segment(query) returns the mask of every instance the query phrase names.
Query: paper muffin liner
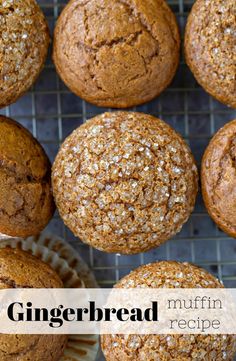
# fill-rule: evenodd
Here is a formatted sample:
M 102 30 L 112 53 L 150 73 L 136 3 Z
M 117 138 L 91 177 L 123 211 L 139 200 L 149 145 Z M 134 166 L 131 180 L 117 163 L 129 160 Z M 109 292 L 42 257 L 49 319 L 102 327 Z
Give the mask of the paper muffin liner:
M 14 238 L 2 239 L 0 243 L 0 248 L 8 247 L 21 249 L 35 256 L 51 266 L 57 273 L 62 280 L 65 288 L 97 288 L 98 286 L 94 276 L 87 265 L 69 244 L 59 237 L 49 234 L 43 233 L 36 237 L 30 237 L 24 240 L 19 238 Z M 69 335 L 68 344 L 60 361 L 95 361 L 99 350 L 99 335 Z
M 0 234 L 0 241 L 5 239 L 9 239 L 14 237 L 1 233 Z
M 39 236 L 35 236 L 27 238 L 27 243 L 36 243 L 37 245 L 45 247 L 56 253 L 59 257 L 63 259 L 67 262 L 69 266 L 77 272 L 79 276 L 84 282 L 86 288 L 97 288 L 99 287 L 93 274 L 87 265 L 77 252 L 75 252 L 74 248 L 71 246 L 64 240 L 60 237 L 43 232 Z

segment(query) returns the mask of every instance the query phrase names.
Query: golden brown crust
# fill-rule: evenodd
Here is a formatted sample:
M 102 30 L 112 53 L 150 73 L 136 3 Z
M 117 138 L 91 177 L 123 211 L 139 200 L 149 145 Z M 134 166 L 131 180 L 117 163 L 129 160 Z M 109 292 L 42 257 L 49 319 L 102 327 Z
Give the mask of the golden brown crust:
M 25 252 L 17 249 L 5 248 L 0 249 L 0 289 L 11 288 L 62 288 L 63 284 L 57 274 L 47 264 Z M 62 355 L 67 342 L 67 336 L 63 335 L 8 335 L 0 334 L 0 357 L 1 361 L 58 361 Z
M 105 335 L 101 337 L 101 346 L 107 361 L 152 361 L 156 360 L 161 361 L 201 361 L 205 360 L 210 361 L 224 361 L 222 360 L 232 361 L 236 350 L 235 341 L 235 336 L 231 335 L 226 336 L 224 335 Z M 214 277 L 206 271 L 191 264 L 168 261 L 163 261 L 142 266 L 135 270 L 129 275 L 120 280 L 116 286 L 119 288 L 133 288 L 137 287 L 158 288 L 220 288 L 224 286 Z
M 236 120 L 228 123 L 215 134 L 208 146 L 203 157 L 201 173 L 202 191 L 205 204 L 210 215 L 221 229 L 232 237 L 236 237 L 236 157 Z
M 153 288 L 222 288 L 223 286 L 219 280 L 205 270 L 195 265 L 185 262 L 184 263 L 173 261 L 161 261 L 144 265 L 139 267 L 123 278 L 117 283 L 115 287 L 122 288 L 134 288 L 142 286 Z
M 40 144 L 37 141 L 26 129 L 16 122 L 6 117 L 0 116 L 0 233 L 13 236 L 25 237 L 38 234 L 47 224 L 53 215 L 54 211 L 54 203 L 51 191 L 51 178 L 50 180 L 51 166 L 49 160 Z
M 197 0 L 194 4 L 191 12 L 188 18 L 185 36 L 185 50 L 186 60 L 188 65 L 199 83 L 204 89 L 218 100 L 227 105 L 236 108 L 236 59 L 235 52 L 236 20 L 236 5 L 235 0 L 227 0 L 223 2 L 220 0 Z
M 4 248 L 0 250 L 0 288 L 4 289 L 5 288 L 62 288 L 63 284 L 56 272 L 45 263 L 33 256 L 28 253 L 18 249 Z
M 100 115 L 88 121 L 76 130 L 66 139 L 59 152 L 54 163 L 52 175 L 54 196 L 60 214 L 66 224 L 73 232 L 77 236 L 94 247 L 104 251 L 128 254 L 143 252 L 158 246 L 177 233 L 188 218 L 194 206 L 198 187 L 198 174 L 191 152 L 182 138 L 169 126 L 165 122 L 146 114 L 127 112 L 114 112 Z
M 62 79 L 72 91 L 84 99 L 99 106 L 125 108 L 143 103 L 152 99 L 162 92 L 170 83 L 176 71 L 179 61 L 180 38 L 177 23 L 174 15 L 164 0 L 134 0 L 130 1 L 124 0 L 109 0 L 95 1 L 71 0 L 65 8 L 59 18 L 55 29 L 53 58 L 58 72 Z
M 46 58 L 50 39 L 48 27 L 46 21 L 42 12 L 35 0 L 22 0 L 14 1 L 6 0 L 0 2 L 0 107 L 3 107 L 14 102 L 28 90 L 35 81 L 42 69 Z

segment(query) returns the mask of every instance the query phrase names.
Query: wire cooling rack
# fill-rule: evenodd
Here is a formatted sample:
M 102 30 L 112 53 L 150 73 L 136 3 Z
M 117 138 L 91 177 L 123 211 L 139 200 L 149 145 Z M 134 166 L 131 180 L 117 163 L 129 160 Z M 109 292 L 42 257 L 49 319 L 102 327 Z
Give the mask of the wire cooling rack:
M 133 256 L 123 256 L 106 254 L 95 250 L 83 244 L 65 228 L 57 213 L 48 227 L 49 231 L 64 237 L 76 248 L 92 268 L 100 285 L 104 287 L 109 287 L 132 269 L 142 264 L 158 260 L 169 259 L 192 262 L 204 267 L 224 281 L 226 287 L 236 287 L 236 240 L 230 238 L 218 229 L 207 214 L 200 195 L 199 194 L 194 213 L 178 235 L 172 240 L 157 249 L 147 253 Z M 44 147 L 52 161 L 57 153 L 60 144 L 67 135 L 87 119 L 108 109 L 98 108 L 85 102 L 71 93 L 58 78 L 51 60 L 50 54 L 45 68 L 33 89 L 16 103 L 2 110 L 1 113 L 17 120 L 29 129 L 38 139 Z M 189 144 L 199 165 L 204 150 L 213 134 L 225 123 L 236 118 L 236 112 L 211 98 L 197 84 L 186 65 L 182 56 L 178 72 L 172 84 L 160 97 L 149 103 L 133 109 L 152 114 L 163 119 L 180 132 Z M 55 22 L 65 3 L 60 0 L 39 0 L 39 3 L 47 17 L 52 34 Z M 170 0 L 168 2 L 176 15 L 183 35 L 187 16 L 192 5 L 193 0 Z
M 199 194 L 195 210 L 190 219 L 179 234 L 172 240 L 157 249 L 147 253 L 133 256 L 123 256 L 107 254 L 95 250 L 76 239 L 64 225 L 57 213 L 48 226 L 49 231 L 63 237 L 72 244 L 88 263 L 93 270 L 99 283 L 103 287 L 110 287 L 123 276 L 140 265 L 158 260 L 169 259 L 192 262 L 204 267 L 224 281 L 225 287 L 236 287 L 236 240 L 228 237 L 218 229 L 208 215 Z M 91 117 L 106 110 L 89 104 L 72 94 L 57 77 L 50 54 L 45 68 L 33 89 L 16 103 L 2 110 L 2 114 L 12 117 L 28 128 L 38 139 L 44 147 L 52 162 L 62 141 L 74 129 Z M 236 118 L 236 112 L 216 101 L 205 93 L 203 89 L 199 87 L 181 57 L 181 62 L 176 76 L 172 84 L 160 97 L 145 105 L 133 109 L 152 114 L 166 121 L 184 136 L 189 144 L 199 165 L 204 151 L 212 135 L 227 122 Z M 56 19 L 66 3 L 61 0 L 38 0 L 47 18 L 52 35 Z M 168 2 L 176 15 L 183 35 L 187 16 L 194 0 L 169 0 Z M 98 360 L 103 360 L 102 356 Z

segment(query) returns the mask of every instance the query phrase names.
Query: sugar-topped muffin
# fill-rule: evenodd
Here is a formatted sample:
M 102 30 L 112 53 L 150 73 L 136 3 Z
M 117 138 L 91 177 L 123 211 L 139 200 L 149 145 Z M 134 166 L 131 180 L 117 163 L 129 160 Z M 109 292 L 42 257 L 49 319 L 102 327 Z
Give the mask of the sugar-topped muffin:
M 235 47 L 236 41 L 236 20 L 235 16 L 236 12 L 236 4 L 235 0 L 196 0 L 189 16 L 186 29 L 185 40 L 185 50 L 186 60 L 196 79 L 205 90 L 218 100 L 227 105 L 236 108 L 236 51 Z
M 180 231 L 193 209 L 198 187 L 198 173 L 192 154 L 183 139 L 166 123 L 150 115 L 128 112 L 115 112 L 100 115 L 88 121 L 73 132 L 64 142 L 57 156 L 53 167 L 52 178 L 54 196 L 59 212 L 65 223 L 73 233 L 87 243 L 100 250 L 128 254 L 142 252 L 158 246 Z
M 172 334 L 174 335 L 103 335 L 101 338 L 101 346 L 107 361 L 158 361 L 222 361 L 233 361 L 236 350 L 236 340 L 235 335 L 190 335 Z M 132 272 L 119 281 L 115 287 L 120 288 L 135 288 L 139 287 L 146 288 L 220 288 L 224 286 L 213 276 L 206 271 L 191 264 L 168 261 L 163 261 L 142 266 Z
M 46 59 L 49 43 L 49 31 L 46 21 L 42 12 L 35 0 L 0 0 L 0 107 L 3 107 L 14 102 L 32 86 L 41 71 Z

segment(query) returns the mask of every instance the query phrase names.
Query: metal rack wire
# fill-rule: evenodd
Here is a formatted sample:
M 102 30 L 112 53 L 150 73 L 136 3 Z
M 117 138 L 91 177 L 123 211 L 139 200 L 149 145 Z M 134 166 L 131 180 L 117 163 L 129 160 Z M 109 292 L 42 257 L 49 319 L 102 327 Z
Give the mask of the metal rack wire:
M 109 287 L 132 269 L 142 264 L 162 259 L 173 259 L 193 262 L 206 268 L 223 280 L 226 286 L 236 287 L 236 241 L 228 237 L 217 228 L 206 212 L 200 194 L 199 196 L 194 213 L 179 235 L 159 248 L 145 254 L 130 256 L 108 255 L 88 247 L 75 238 L 65 227 L 57 214 L 48 227 L 50 231 L 62 236 L 72 244 L 88 262 L 94 271 L 101 286 Z M 49 54 L 46 67 L 32 90 L 16 103 L 2 110 L 1 113 L 16 119 L 28 128 L 39 140 L 45 148 L 49 156 L 53 160 L 63 139 L 75 128 L 92 116 L 105 111 L 83 101 L 72 94 L 62 83 L 57 76 Z M 184 136 L 188 142 L 199 164 L 203 152 L 211 137 L 219 127 L 236 117 L 236 112 L 222 105 L 207 95 L 197 84 L 184 62 L 182 57 L 178 72 L 172 85 L 158 98 L 148 104 L 135 108 L 135 110 L 150 113 L 165 120 Z M 57 18 L 65 3 L 60 0 L 38 0 L 47 18 L 52 32 Z M 176 15 L 183 35 L 187 15 L 194 0 L 169 0 L 168 2 Z

